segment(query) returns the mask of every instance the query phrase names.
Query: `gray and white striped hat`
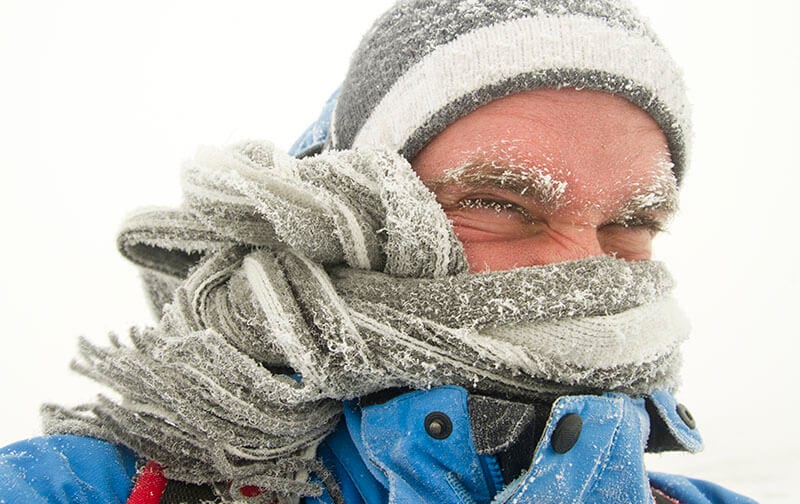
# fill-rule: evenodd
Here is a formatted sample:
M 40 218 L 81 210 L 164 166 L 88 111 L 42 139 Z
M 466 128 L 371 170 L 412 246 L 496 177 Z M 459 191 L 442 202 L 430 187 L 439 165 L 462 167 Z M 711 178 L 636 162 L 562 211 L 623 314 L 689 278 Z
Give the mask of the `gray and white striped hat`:
M 626 0 L 402 0 L 377 20 L 354 54 L 333 114 L 330 146 L 337 149 L 369 147 L 391 148 L 410 160 L 437 134 L 457 119 L 495 99 L 524 90 L 540 88 L 587 88 L 609 92 L 626 98 L 651 115 L 666 134 L 677 179 L 681 178 L 686 162 L 690 126 L 689 107 L 680 70 L 641 15 Z

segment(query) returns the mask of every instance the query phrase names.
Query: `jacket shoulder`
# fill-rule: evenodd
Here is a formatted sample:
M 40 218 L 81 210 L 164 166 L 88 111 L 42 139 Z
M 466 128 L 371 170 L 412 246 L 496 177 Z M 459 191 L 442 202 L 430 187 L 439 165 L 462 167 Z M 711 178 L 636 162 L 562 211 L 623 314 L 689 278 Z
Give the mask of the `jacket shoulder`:
M 110 503 L 125 503 L 130 492 L 136 469 L 136 458 L 132 450 L 94 438 L 70 435 L 55 435 L 29 439 L 0 448 L 0 502 L 52 503 L 64 503 L 81 502 L 89 504 Z
M 678 475 L 654 472 L 650 472 L 649 477 L 652 487 L 683 504 L 752 504 L 757 502 L 753 499 L 743 496 L 710 482 Z

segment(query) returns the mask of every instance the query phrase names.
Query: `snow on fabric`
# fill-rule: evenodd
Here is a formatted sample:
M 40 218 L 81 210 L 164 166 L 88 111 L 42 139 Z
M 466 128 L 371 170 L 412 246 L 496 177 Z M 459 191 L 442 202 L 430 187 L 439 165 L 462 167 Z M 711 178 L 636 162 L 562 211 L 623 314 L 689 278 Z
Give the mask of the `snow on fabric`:
M 46 407 L 47 431 L 89 435 L 120 443 L 165 466 L 168 478 L 197 483 L 232 481 L 232 489 L 254 484 L 281 497 L 321 494 L 319 485 L 308 481 L 308 474 L 315 471 L 330 489 L 335 488 L 323 466 L 314 459 L 315 447 L 336 425 L 343 400 L 396 386 L 420 388 L 452 383 L 476 391 L 521 399 L 551 399 L 564 394 L 613 390 L 635 394 L 676 386 L 679 363 L 678 344 L 686 337 L 687 326 L 668 296 L 673 283 L 661 263 L 624 261 L 606 257 L 508 271 L 468 274 L 461 245 L 434 197 L 400 155 L 378 151 L 339 151 L 297 161 L 266 143 L 246 143 L 223 149 L 204 148 L 184 169 L 185 204 L 178 210 L 147 210 L 130 217 L 118 240 L 123 253 L 142 267 L 154 305 L 164 314 L 157 327 L 131 330 L 129 346 L 112 337 L 111 348 L 99 348 L 83 341 L 76 369 L 121 393 L 121 403 L 102 397 L 95 404 L 73 409 Z M 589 346 L 590 331 L 601 344 Z

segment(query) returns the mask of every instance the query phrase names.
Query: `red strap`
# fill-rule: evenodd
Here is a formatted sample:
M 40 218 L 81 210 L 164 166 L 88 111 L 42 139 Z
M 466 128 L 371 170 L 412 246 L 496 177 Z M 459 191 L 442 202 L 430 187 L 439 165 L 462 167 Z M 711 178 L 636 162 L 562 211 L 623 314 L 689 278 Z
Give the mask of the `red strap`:
M 162 467 L 156 462 L 151 460 L 146 463 L 139 471 L 135 485 L 127 501 L 127 504 L 158 504 L 164 492 L 168 480 L 164 476 Z
M 246 486 L 240 487 L 239 491 L 243 496 L 248 497 L 255 497 L 261 494 L 260 488 L 256 486 L 251 486 L 250 485 Z

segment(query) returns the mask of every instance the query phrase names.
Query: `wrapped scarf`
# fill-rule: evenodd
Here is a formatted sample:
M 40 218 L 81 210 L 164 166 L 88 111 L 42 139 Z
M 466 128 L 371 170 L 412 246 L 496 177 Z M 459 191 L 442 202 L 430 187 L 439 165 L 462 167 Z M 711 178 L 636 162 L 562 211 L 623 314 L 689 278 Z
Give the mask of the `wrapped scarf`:
M 222 150 L 206 148 L 184 167 L 185 202 L 179 210 L 148 209 L 129 217 L 119 237 L 120 251 L 141 267 L 150 298 L 161 317 L 158 326 L 131 330 L 128 344 L 112 336 L 112 346 L 103 349 L 83 340 L 74 368 L 118 392 L 120 401 L 101 396 L 95 403 L 70 409 L 49 405 L 44 408 L 46 431 L 94 436 L 125 445 L 165 466 L 168 478 L 194 483 L 216 483 L 221 488 L 255 485 L 285 502 L 320 494 L 322 487 L 308 479 L 315 472 L 336 498 L 335 484 L 315 457 L 316 446 L 336 427 L 343 401 L 393 387 L 424 388 L 453 383 L 474 391 L 523 401 L 552 400 L 561 395 L 615 390 L 638 395 L 677 385 L 680 345 L 689 328 L 669 294 L 673 283 L 662 265 L 652 261 L 628 262 L 607 257 L 505 271 L 469 274 L 461 246 L 436 200 L 403 158 L 389 152 L 340 150 L 300 161 L 277 151 L 268 143 L 249 142 Z

